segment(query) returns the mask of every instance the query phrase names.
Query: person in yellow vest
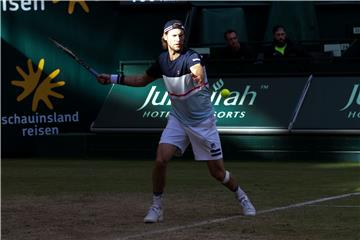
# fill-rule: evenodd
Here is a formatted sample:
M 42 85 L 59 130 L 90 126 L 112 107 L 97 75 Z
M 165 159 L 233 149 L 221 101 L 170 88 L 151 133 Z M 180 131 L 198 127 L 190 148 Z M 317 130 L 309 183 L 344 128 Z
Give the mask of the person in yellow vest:
M 273 27 L 273 41 L 271 46 L 265 50 L 264 55 L 265 59 L 270 60 L 300 60 L 305 59 L 310 57 L 310 56 L 306 51 L 306 50 L 299 45 L 296 44 L 288 38 L 286 32 L 285 27 L 281 25 L 278 25 Z

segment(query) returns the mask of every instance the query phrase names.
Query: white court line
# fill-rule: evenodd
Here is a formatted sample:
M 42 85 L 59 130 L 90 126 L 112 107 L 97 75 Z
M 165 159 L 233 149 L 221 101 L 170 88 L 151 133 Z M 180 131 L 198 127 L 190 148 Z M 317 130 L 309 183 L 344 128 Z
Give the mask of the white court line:
M 185 225 L 152 231 L 146 232 L 139 234 L 131 235 L 121 238 L 116 238 L 119 240 L 123 240 L 139 238 L 143 238 L 152 235 L 171 232 L 177 231 L 185 229 L 193 228 L 210 224 L 217 223 L 239 218 L 244 217 L 243 215 L 235 215 L 235 216 L 220 218 L 209 220 L 199 222 Z M 311 205 L 322 202 L 328 201 L 360 195 L 360 192 L 354 192 L 356 193 L 351 193 L 323 198 L 318 199 L 289 205 L 281 207 L 272 208 L 267 210 L 261 210 L 257 212 L 257 215 L 285 210 L 295 208 Z
M 320 207 L 335 208 L 360 208 L 360 205 L 323 205 L 320 204 L 316 205 L 309 205 L 306 207 Z

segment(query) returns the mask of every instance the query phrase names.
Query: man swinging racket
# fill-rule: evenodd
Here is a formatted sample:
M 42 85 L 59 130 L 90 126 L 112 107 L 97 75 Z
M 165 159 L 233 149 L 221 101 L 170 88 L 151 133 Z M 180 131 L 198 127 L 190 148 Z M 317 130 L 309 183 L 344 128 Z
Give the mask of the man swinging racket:
M 218 132 L 216 126 L 216 121 L 210 98 L 211 94 L 204 66 L 200 56 L 197 52 L 184 48 L 185 29 L 182 23 L 177 20 L 172 20 L 165 23 L 162 39 L 163 48 L 168 51 L 162 52 L 155 63 L 148 69 L 144 75 L 134 76 L 99 74 L 97 80 L 103 84 L 119 84 L 136 87 L 145 86 L 155 80 L 162 77 L 164 81 L 171 100 L 172 106 L 166 127 L 162 133 L 160 141 L 157 149 L 157 154 L 152 176 L 153 186 L 153 192 L 152 203 L 144 220 L 145 223 L 155 223 L 163 220 L 163 195 L 165 184 L 166 169 L 169 161 L 174 155 L 183 154 L 190 142 L 196 160 L 206 162 L 211 175 L 234 193 L 243 210 L 243 214 L 247 216 L 254 216 L 257 212 L 246 194 L 239 186 L 230 172 L 225 170 L 222 155 L 222 149 Z

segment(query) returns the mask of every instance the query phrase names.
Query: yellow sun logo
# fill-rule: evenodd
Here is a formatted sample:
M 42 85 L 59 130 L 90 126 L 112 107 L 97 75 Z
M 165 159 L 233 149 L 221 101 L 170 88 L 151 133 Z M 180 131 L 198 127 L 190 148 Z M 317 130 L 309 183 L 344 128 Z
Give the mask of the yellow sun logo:
M 48 97 L 51 96 L 62 99 L 65 97 L 63 95 L 56 92 L 52 91 L 52 88 L 60 87 L 65 85 L 65 81 L 61 81 L 52 83 L 51 81 L 60 73 L 60 69 L 56 69 L 49 75 L 39 84 L 41 75 L 42 74 L 45 62 L 44 59 L 41 59 L 38 64 L 38 68 L 35 72 L 33 66 L 31 59 L 28 59 L 27 64 L 29 73 L 27 74 L 18 66 L 16 66 L 16 69 L 23 79 L 22 81 L 16 80 L 11 81 L 12 85 L 23 88 L 23 92 L 17 97 L 17 101 L 19 102 L 28 97 L 31 93 L 35 91 L 32 103 L 32 111 L 34 112 L 37 110 L 39 102 L 43 101 L 49 109 L 53 110 L 53 105 Z
M 86 3 L 85 0 L 72 0 L 70 1 L 69 2 L 68 9 L 68 13 L 71 14 L 74 12 L 75 4 L 78 3 L 86 13 L 89 13 L 89 8 Z M 52 2 L 56 4 L 57 3 L 61 0 L 53 0 Z

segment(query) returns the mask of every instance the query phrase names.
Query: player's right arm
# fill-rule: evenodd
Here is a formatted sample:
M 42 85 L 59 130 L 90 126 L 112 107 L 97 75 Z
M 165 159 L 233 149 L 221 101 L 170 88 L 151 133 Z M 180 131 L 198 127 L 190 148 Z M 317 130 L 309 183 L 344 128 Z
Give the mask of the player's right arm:
M 97 81 L 102 84 L 117 84 L 130 86 L 137 87 L 142 87 L 147 85 L 157 79 L 161 77 L 161 71 L 159 61 L 157 60 L 156 62 L 151 65 L 143 75 L 126 76 L 122 73 L 118 74 L 99 74 L 97 77 Z
M 118 84 L 136 87 L 141 87 L 145 86 L 155 80 L 155 78 L 151 77 L 146 73 L 142 75 L 128 76 L 118 75 L 116 74 L 112 75 L 106 74 L 102 74 L 98 75 L 97 79 L 99 83 L 104 84 L 109 84 L 113 83 L 114 84 Z
M 123 82 L 124 85 L 132 86 L 137 87 L 141 87 L 145 86 L 155 80 L 154 78 L 150 76 L 145 73 L 146 74 L 135 76 L 125 76 Z

